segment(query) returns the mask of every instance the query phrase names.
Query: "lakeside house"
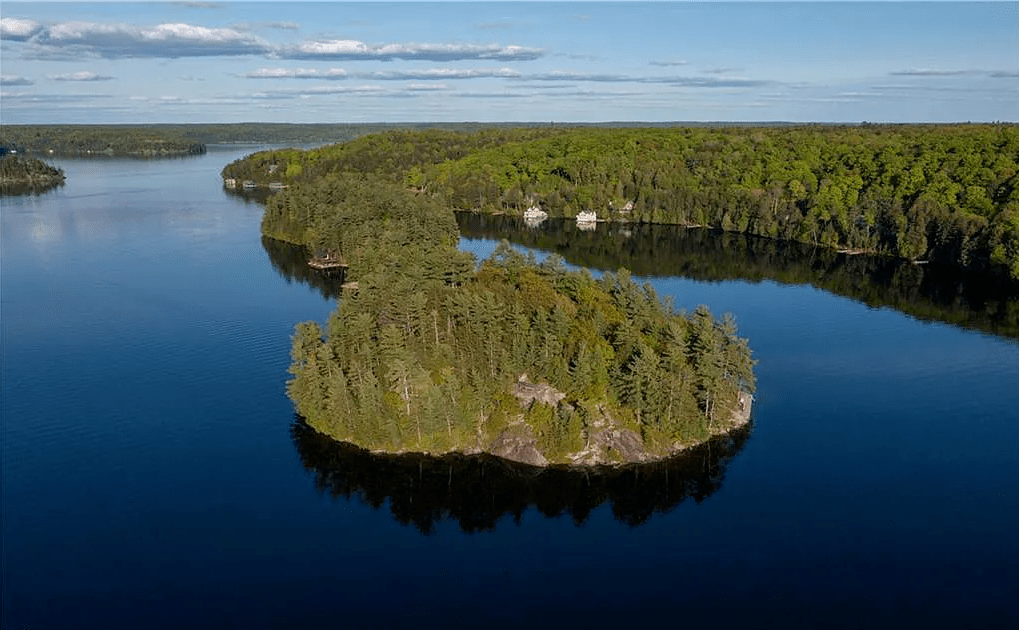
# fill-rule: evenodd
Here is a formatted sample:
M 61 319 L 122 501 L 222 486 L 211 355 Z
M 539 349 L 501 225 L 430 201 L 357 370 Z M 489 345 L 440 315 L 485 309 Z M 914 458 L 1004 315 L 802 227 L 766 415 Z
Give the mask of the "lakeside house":
M 543 211 L 537 206 L 532 206 L 525 210 L 523 216 L 525 220 L 544 220 L 548 216 L 547 212 Z

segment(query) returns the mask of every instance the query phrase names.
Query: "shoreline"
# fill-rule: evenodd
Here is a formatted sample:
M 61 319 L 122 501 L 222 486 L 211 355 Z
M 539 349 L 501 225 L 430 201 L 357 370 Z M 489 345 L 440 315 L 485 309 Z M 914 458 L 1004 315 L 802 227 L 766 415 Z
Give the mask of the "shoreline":
M 439 452 L 409 449 L 402 450 L 372 449 L 348 439 L 339 439 L 320 430 L 304 420 L 307 426 L 324 437 L 337 443 L 357 447 L 375 456 L 387 457 L 416 456 L 439 458 L 450 456 L 488 456 L 541 469 L 562 469 L 589 470 L 607 468 L 619 469 L 631 466 L 652 464 L 680 456 L 715 439 L 745 428 L 751 422 L 753 395 L 746 392 L 740 392 L 741 408 L 734 411 L 727 421 L 716 423 L 708 428 L 708 435 L 702 440 L 676 442 L 664 453 L 655 455 L 643 450 L 642 456 L 631 460 L 618 461 L 598 456 L 590 447 L 582 451 L 566 454 L 569 463 L 547 461 L 533 446 L 536 441 L 531 435 L 521 436 L 517 433 L 521 426 L 528 428 L 522 420 L 506 429 L 485 448 L 478 445 Z M 606 442 L 622 445 L 621 441 L 630 433 L 643 445 L 643 440 L 631 431 L 611 424 L 595 434 L 614 434 L 606 437 Z M 532 457 L 528 447 L 538 454 L 538 458 Z M 589 435 L 588 441 L 597 441 L 597 437 Z M 504 448 L 494 448 L 498 444 Z M 506 440 L 511 442 L 507 447 Z

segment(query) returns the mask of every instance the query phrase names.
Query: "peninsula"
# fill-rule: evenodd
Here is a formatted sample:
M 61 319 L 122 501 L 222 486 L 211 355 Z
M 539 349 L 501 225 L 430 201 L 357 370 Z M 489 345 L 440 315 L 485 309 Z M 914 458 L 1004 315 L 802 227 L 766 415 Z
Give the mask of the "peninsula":
M 39 160 L 8 153 L 0 156 L 0 194 L 21 194 L 37 192 L 41 192 L 62 184 L 65 180 L 65 175 L 61 169 L 51 166 Z
M 522 216 L 529 210 L 571 219 L 593 211 L 599 220 L 701 226 L 801 243 L 848 253 L 869 252 L 911 261 L 947 264 L 991 276 L 1019 279 L 1019 125 L 1002 123 L 935 125 L 830 125 L 714 127 L 546 127 L 523 129 L 495 128 L 466 133 L 435 130 L 389 132 L 307 152 L 277 152 L 233 166 L 230 177 L 264 186 L 311 179 L 334 169 L 404 175 L 405 184 L 442 200 L 448 207 L 489 214 L 500 213 Z
M 308 425 L 329 436 L 379 453 L 487 453 L 534 465 L 562 464 L 582 466 L 649 461 L 665 457 L 748 422 L 754 382 L 752 353 L 729 316 L 717 320 L 705 306 L 684 314 L 662 304 L 650 285 L 637 283 L 625 269 L 595 278 L 585 271 L 570 271 L 556 255 L 539 262 L 503 244 L 479 268 L 473 256 L 457 250 L 458 232 L 452 209 L 443 200 L 414 186 L 415 168 L 495 135 L 525 135 L 531 132 L 502 130 L 441 144 L 446 150 L 416 155 L 390 135 L 370 137 L 329 149 L 339 158 L 324 170 L 302 151 L 261 152 L 224 168 L 224 178 L 250 180 L 286 177 L 287 187 L 268 199 L 262 226 L 264 235 L 306 246 L 312 255 L 344 262 L 348 287 L 325 326 L 312 322 L 299 324 L 294 335 L 288 394 Z M 316 174 L 306 177 L 302 165 L 307 160 Z

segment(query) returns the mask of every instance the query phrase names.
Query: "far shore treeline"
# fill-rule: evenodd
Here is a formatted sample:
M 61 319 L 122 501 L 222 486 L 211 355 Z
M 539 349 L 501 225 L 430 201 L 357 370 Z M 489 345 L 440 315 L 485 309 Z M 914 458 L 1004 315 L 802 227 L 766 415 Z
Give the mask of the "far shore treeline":
M 189 135 L 185 127 L 162 128 L 143 125 L 3 125 L 0 129 L 0 151 L 40 157 L 138 157 L 142 158 L 169 157 L 204 154 L 206 150 L 205 144 Z
M 313 180 L 326 173 L 351 169 L 389 177 L 402 172 L 402 183 L 455 209 L 516 214 L 536 205 L 553 216 L 572 217 L 581 211 L 594 210 L 601 219 L 704 226 L 855 252 L 872 252 L 920 262 L 930 261 L 1019 279 L 1019 126 L 1006 124 L 960 124 L 956 125 L 905 125 L 629 128 L 577 127 L 499 128 L 463 133 L 442 130 L 394 131 L 310 151 L 287 150 L 263 153 L 226 169 L 224 176 L 266 185 L 274 181 L 286 185 Z M 282 223 L 268 225 L 269 232 L 286 229 Z

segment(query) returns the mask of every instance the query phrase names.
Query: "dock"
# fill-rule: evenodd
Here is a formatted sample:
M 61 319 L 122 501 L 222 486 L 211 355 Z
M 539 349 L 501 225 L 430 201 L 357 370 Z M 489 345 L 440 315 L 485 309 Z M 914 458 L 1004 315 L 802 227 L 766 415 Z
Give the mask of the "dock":
M 313 257 L 307 262 L 308 266 L 316 269 L 323 270 L 346 269 L 348 265 L 339 258 L 327 257 Z

